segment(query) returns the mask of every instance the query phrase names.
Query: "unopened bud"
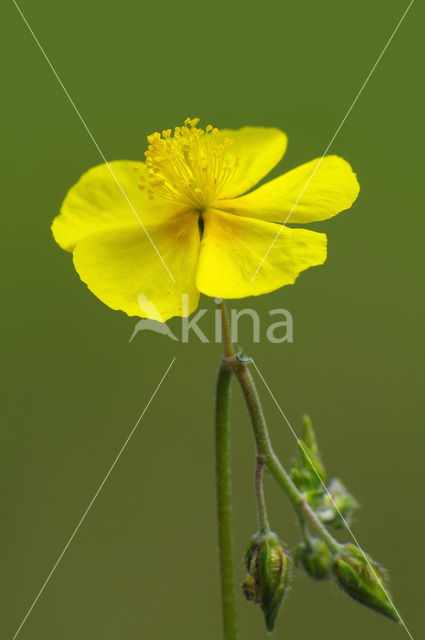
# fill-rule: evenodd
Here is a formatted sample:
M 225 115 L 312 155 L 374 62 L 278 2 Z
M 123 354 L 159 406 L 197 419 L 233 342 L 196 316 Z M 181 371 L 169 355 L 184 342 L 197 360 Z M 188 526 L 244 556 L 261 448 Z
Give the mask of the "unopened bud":
M 318 580 L 322 580 L 326 578 L 331 574 L 333 562 L 333 557 L 326 544 L 322 539 L 313 538 L 308 545 L 301 543 L 297 548 L 295 554 L 295 562 L 303 567 L 307 574 L 314 579 Z
M 390 599 L 387 589 L 387 582 L 384 570 L 366 554 L 354 545 L 345 543 L 335 558 L 333 570 L 339 585 L 344 589 L 346 593 L 362 604 L 371 608 L 396 621 L 400 620 L 399 616 Z
M 274 533 L 268 533 L 263 535 L 258 534 L 254 537 L 246 554 L 247 577 L 242 585 L 242 591 L 248 600 L 260 605 L 264 614 L 268 632 L 273 630 L 277 614 L 286 590 L 288 580 L 289 558 L 282 544 Z
M 316 438 L 311 420 L 308 416 L 303 416 L 303 423 L 302 438 L 297 441 L 299 457 L 293 461 L 293 466 L 291 470 L 292 479 L 300 491 L 314 491 L 321 490 L 323 485 L 326 481 L 326 472 L 320 454 Z

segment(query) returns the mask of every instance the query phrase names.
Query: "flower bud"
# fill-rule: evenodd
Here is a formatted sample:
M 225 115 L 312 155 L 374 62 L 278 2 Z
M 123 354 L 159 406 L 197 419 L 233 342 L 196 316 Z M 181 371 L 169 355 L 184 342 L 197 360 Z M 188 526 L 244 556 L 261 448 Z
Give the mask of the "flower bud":
M 273 630 L 277 614 L 287 586 L 288 578 L 289 558 L 283 546 L 275 534 L 270 532 L 264 535 L 260 534 L 254 536 L 246 554 L 247 577 L 242 585 L 242 591 L 248 600 L 260 605 L 264 614 L 268 632 Z
M 295 562 L 303 567 L 307 574 L 314 579 L 318 580 L 322 580 L 326 578 L 331 574 L 333 562 L 333 557 L 326 544 L 323 540 L 317 538 L 313 538 L 308 546 L 304 543 L 301 543 L 296 550 Z
M 333 570 L 338 583 L 348 595 L 365 605 L 396 621 L 401 620 L 388 595 L 386 575 L 382 568 L 353 544 L 344 544 L 335 558 Z
M 320 454 L 316 438 L 311 420 L 308 416 L 303 416 L 303 422 L 302 439 L 297 440 L 298 450 L 298 459 L 293 460 L 293 465 L 291 471 L 292 479 L 300 491 L 313 491 L 322 490 L 323 485 L 326 481 L 326 472 Z

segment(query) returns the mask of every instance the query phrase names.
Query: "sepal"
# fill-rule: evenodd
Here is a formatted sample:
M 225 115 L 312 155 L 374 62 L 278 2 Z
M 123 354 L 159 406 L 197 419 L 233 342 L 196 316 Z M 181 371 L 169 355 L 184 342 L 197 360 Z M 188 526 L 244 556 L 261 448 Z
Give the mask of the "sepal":
M 333 571 L 338 583 L 347 594 L 362 604 L 379 612 L 395 621 L 400 621 L 399 616 L 390 599 L 387 588 L 388 582 L 385 570 L 353 544 L 344 544 L 335 558 Z

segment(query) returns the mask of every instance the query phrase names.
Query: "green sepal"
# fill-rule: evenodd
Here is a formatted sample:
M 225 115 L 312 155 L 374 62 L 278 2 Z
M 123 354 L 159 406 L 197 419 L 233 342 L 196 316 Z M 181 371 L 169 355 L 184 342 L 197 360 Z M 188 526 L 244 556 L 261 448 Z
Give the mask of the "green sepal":
M 388 582 L 386 571 L 353 544 L 345 544 L 335 557 L 333 571 L 338 583 L 348 595 L 362 604 L 398 622 L 401 620 L 389 597 L 387 588 Z

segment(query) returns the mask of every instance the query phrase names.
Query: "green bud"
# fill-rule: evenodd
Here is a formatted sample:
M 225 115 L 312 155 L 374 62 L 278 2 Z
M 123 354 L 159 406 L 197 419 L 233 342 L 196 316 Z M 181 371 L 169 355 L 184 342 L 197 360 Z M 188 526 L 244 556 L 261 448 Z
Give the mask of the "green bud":
M 315 455 L 319 456 L 319 451 L 317 442 L 311 419 L 309 415 L 304 415 L 302 419 L 302 436 L 305 443 L 310 450 Z
M 303 567 L 307 574 L 314 579 L 319 580 L 325 579 L 331 574 L 333 563 L 333 558 L 331 553 L 326 544 L 323 540 L 317 538 L 313 538 L 308 545 L 301 543 L 297 548 L 295 554 L 295 562 Z
M 398 614 L 388 596 L 387 583 L 387 578 L 383 569 L 366 554 L 364 555 L 362 551 L 352 544 L 345 544 L 335 557 L 333 570 L 338 583 L 344 590 L 349 595 L 362 604 L 371 608 L 396 621 L 400 620 Z
M 245 557 L 247 576 L 242 586 L 242 591 L 248 600 L 260 605 L 264 614 L 268 632 L 273 630 L 277 614 L 286 590 L 288 580 L 289 558 L 283 546 L 276 535 L 272 532 L 265 534 L 256 534 L 252 540 Z
M 299 458 L 293 462 L 293 467 L 291 470 L 292 479 L 300 491 L 314 491 L 322 488 L 322 483 L 326 483 L 326 473 L 320 454 L 315 434 L 313 428 L 311 420 L 308 416 L 303 416 L 302 439 L 297 440 L 298 448 Z

